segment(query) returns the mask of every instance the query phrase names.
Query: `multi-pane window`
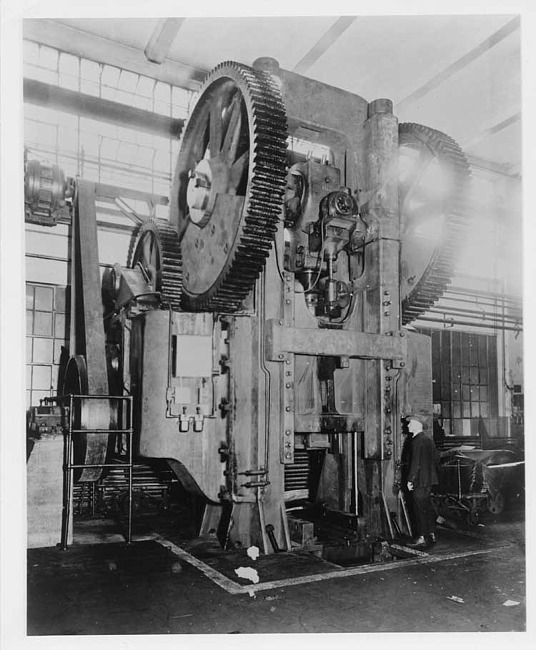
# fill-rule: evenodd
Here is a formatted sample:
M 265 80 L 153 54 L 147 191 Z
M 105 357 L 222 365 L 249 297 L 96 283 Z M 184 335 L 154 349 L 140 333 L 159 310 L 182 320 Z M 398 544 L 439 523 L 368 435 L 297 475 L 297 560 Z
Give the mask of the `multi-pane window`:
M 483 419 L 488 431 L 490 420 L 497 418 L 498 412 L 497 356 L 495 336 L 446 330 L 431 332 L 432 344 L 433 397 L 435 413 L 442 418 L 446 435 L 466 436 L 479 434 L 479 418 Z
M 109 65 L 83 59 L 31 41 L 24 41 L 24 76 L 28 78 L 120 103 L 170 117 L 184 118 L 188 116 L 195 95 L 192 91 Z
M 87 179 L 167 196 L 178 150 L 178 140 L 164 135 L 160 136 L 103 122 L 97 116 L 91 117 L 74 115 L 58 110 L 27 104 L 25 108 L 25 143 L 29 157 L 47 161 L 59 165 L 68 176 L 79 176 Z M 30 41 L 24 41 L 24 73 L 25 77 L 158 114 L 174 118 L 187 118 L 195 96 L 194 92 L 125 70 L 73 56 Z
M 66 288 L 57 286 L 41 284 L 27 283 L 26 288 L 26 328 L 27 379 L 26 383 L 27 391 L 27 406 L 39 404 L 39 400 L 54 394 L 57 389 L 58 376 L 61 353 L 67 336 L 66 311 Z

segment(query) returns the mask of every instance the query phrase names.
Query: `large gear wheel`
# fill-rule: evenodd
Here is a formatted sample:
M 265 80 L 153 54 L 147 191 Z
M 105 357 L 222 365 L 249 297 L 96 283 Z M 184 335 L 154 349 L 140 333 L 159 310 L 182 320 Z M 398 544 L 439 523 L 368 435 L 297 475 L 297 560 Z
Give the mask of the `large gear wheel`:
M 237 310 L 257 279 L 269 254 L 281 214 L 287 169 L 287 121 L 279 87 L 268 73 L 233 62 L 225 62 L 216 67 L 208 76 L 183 135 L 171 196 L 170 219 L 178 228 L 183 259 L 183 305 L 187 310 L 233 312 Z
M 182 270 L 180 246 L 176 229 L 167 221 L 163 219 L 149 219 L 140 227 L 136 246 L 128 264 L 131 268 L 140 267 L 142 272 L 154 291 L 159 292 L 164 299 L 168 301 L 174 311 L 180 311 L 182 280 Z
M 457 254 L 462 247 L 463 241 L 470 220 L 469 201 L 470 179 L 470 167 L 462 150 L 452 138 L 436 130 L 414 123 L 401 123 L 399 127 L 400 166 L 399 199 L 401 222 L 400 292 L 402 303 L 402 323 L 406 324 L 418 318 L 441 297 L 452 277 Z

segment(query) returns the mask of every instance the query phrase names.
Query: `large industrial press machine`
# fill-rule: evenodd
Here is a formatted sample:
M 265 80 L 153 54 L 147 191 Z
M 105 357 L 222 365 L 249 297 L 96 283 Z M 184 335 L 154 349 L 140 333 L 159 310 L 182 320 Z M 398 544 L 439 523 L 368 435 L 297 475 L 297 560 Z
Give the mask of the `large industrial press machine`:
M 319 530 L 345 531 L 340 538 L 366 556 L 374 542 L 388 534 L 391 512 L 398 512 L 402 417 L 416 413 L 432 421 L 430 340 L 409 325 L 440 297 L 449 281 L 466 222 L 469 167 L 461 150 L 451 137 L 417 124 L 399 124 L 388 99 L 372 101 L 280 69 L 276 61 L 264 57 L 251 67 L 233 62 L 220 63 L 209 75 L 183 132 L 170 200 L 169 219 L 149 219 L 140 227 L 130 251 L 99 278 L 94 183 L 76 179 L 72 211 L 71 339 L 61 395 L 88 395 L 71 416 L 80 435 L 73 438 L 74 482 L 97 482 L 128 445 L 106 431 L 131 431 L 134 458 L 166 460 L 186 489 L 198 494 L 206 504 L 199 534 L 216 531 L 222 546 L 257 544 L 265 553 L 317 546 Z M 132 399 L 132 417 L 128 417 L 125 395 Z

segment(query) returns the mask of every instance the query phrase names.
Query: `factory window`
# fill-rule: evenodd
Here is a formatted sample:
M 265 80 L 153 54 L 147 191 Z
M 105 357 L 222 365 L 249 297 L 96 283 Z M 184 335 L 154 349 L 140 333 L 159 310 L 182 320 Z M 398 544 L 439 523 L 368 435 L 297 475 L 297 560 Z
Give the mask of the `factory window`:
M 87 179 L 167 196 L 178 151 L 178 140 L 164 134 L 160 136 L 107 123 L 99 119 L 99 115 L 75 115 L 41 106 L 25 104 L 25 144 L 29 157 L 59 165 L 68 176 L 79 176 Z M 108 65 L 82 59 L 30 41 L 24 41 L 24 77 L 39 81 L 173 118 L 187 118 L 196 94 L 191 91 Z
M 497 432 L 498 398 L 496 337 L 487 335 L 446 330 L 431 332 L 432 344 L 433 398 L 435 412 L 439 419 L 447 436 L 476 436 L 480 434 L 481 418 L 488 433 Z
M 56 392 L 58 385 L 58 376 L 61 352 L 67 338 L 66 321 L 66 287 L 32 283 L 26 283 L 26 358 L 27 378 L 26 382 L 27 406 L 39 404 L 39 400 L 52 395 Z
M 24 77 L 33 79 L 79 92 L 167 116 L 184 118 L 188 116 L 194 95 L 191 91 L 162 82 L 154 79 L 112 66 L 77 57 L 31 41 L 24 41 Z

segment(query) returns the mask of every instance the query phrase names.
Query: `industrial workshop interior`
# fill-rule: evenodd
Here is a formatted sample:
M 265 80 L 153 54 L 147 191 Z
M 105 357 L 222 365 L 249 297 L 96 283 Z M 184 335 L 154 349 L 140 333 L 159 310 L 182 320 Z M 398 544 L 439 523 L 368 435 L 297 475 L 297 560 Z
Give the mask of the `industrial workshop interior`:
M 24 170 L 26 330 L 27 636 L 435 632 L 526 632 L 521 162 L 521 18 L 516 14 L 455 15 L 114 18 L 28 18 L 23 21 Z

